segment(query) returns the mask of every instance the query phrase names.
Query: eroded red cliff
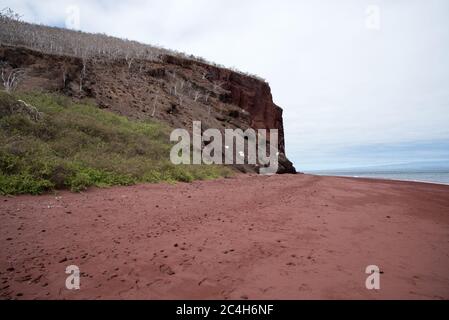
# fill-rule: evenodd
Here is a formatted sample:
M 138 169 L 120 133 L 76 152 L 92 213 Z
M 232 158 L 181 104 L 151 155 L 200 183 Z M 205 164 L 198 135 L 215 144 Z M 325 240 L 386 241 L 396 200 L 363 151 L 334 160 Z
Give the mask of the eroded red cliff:
M 100 60 L 84 61 L 80 58 L 45 54 L 24 48 L 5 46 L 0 46 L 0 59 L 15 68 L 23 68 L 26 74 L 18 89 L 40 89 L 60 92 L 76 98 L 92 98 L 101 107 L 134 119 L 154 119 L 168 123 L 173 128 L 191 128 L 192 121 L 202 121 L 203 129 L 212 128 L 223 129 L 227 128 L 279 129 L 280 173 L 294 173 L 295 169 L 285 155 L 285 148 L 282 109 L 274 104 L 269 86 L 265 81 L 227 69 L 194 60 L 167 55 L 156 61 L 136 60 L 132 61 L 118 60 Z

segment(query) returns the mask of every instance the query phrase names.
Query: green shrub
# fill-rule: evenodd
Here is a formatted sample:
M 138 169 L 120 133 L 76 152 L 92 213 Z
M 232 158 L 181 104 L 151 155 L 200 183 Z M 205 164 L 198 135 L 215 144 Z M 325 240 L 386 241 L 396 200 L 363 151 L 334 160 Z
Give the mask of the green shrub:
M 92 186 L 103 187 L 140 183 L 177 182 L 189 182 L 199 179 L 211 179 L 230 175 L 232 171 L 222 166 L 176 166 L 168 162 L 171 146 L 169 139 L 170 129 L 162 124 L 150 121 L 131 121 L 126 118 L 98 108 L 89 101 L 77 103 L 64 96 L 42 93 L 21 93 L 13 96 L 0 91 L 0 194 L 37 194 L 55 189 L 69 189 L 76 192 L 84 190 Z M 9 107 L 19 99 L 36 108 L 40 115 L 38 119 L 31 117 L 25 112 L 21 114 L 20 109 Z
M 0 193 L 5 195 L 10 194 L 31 194 L 36 195 L 50 190 L 54 188 L 53 183 L 47 180 L 38 178 L 30 174 L 24 173 L 25 174 L 11 175 L 6 175 L 0 174 Z

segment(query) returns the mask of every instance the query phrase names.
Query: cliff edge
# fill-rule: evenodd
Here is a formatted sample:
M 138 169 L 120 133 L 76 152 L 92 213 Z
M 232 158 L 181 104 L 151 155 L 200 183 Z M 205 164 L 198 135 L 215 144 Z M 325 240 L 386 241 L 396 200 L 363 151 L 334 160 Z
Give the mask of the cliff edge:
M 51 54 L 20 46 L 13 46 L 1 44 L 0 49 L 0 59 L 11 68 L 19 68 L 24 71 L 24 77 L 18 85 L 18 90 L 42 90 L 62 93 L 76 99 L 91 98 L 101 107 L 132 119 L 155 119 L 166 123 L 173 128 L 191 128 L 193 121 L 202 121 L 203 129 L 214 128 L 222 130 L 226 128 L 237 129 L 279 129 L 279 173 L 296 173 L 295 169 L 285 154 L 285 148 L 282 109 L 274 104 L 268 83 L 260 79 L 231 70 L 199 61 L 163 53 L 159 59 L 150 60 L 144 59 L 84 59 L 76 56 Z M 237 167 L 244 172 L 256 172 L 257 168 L 247 165 Z

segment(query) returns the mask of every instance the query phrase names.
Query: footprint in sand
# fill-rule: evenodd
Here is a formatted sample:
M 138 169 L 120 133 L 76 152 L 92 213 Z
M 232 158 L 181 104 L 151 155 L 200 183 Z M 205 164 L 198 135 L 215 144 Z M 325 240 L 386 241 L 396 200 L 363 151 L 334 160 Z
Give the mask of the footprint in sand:
M 163 273 L 171 276 L 172 275 L 176 274 L 175 273 L 171 268 L 170 266 L 164 264 L 159 267 L 161 273 Z

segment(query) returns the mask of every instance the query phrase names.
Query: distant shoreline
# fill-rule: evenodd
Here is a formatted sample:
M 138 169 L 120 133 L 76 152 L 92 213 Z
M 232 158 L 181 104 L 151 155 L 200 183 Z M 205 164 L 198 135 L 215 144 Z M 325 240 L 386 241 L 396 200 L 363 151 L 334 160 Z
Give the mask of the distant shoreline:
M 407 182 L 422 183 L 427 184 L 444 185 L 449 186 L 449 183 L 431 181 L 413 180 L 399 179 L 376 177 L 372 177 L 355 175 L 340 175 L 324 174 L 310 173 L 306 173 L 304 174 L 310 175 L 324 177 L 335 177 L 344 178 L 365 179 L 376 180 L 383 181 L 381 180 L 390 181 Z
M 377 173 L 377 172 L 368 173 L 367 172 L 365 176 L 364 173 L 348 172 L 348 174 L 341 172 L 337 172 L 334 174 L 330 172 L 316 173 L 318 172 L 305 172 L 305 174 L 310 175 L 324 177 L 350 178 L 359 179 L 365 179 L 383 181 L 381 180 L 390 181 L 409 182 L 431 184 L 448 186 L 449 182 L 435 181 L 423 180 L 415 179 L 409 178 L 411 179 L 404 179 L 389 177 L 385 177 L 382 175 L 401 174 L 409 174 L 407 171 L 402 173 L 398 172 L 397 173 L 391 172 L 392 173 L 386 172 L 381 172 Z M 411 175 L 416 174 L 438 174 L 441 172 L 410 172 L 410 176 Z M 445 172 L 443 173 L 449 174 L 449 173 Z

